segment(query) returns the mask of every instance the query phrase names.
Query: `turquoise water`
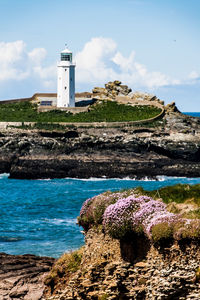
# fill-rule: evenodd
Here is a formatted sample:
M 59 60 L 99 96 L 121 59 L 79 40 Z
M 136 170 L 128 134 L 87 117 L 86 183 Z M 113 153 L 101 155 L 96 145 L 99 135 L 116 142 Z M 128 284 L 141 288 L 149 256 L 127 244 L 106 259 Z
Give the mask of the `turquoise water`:
M 23 254 L 27 253 L 46 256 L 58 257 L 64 252 L 78 248 L 84 243 L 83 236 L 80 229 L 76 223 L 76 218 L 79 214 L 80 209 L 83 202 L 87 198 L 109 190 L 115 191 L 120 189 L 141 186 L 149 190 L 156 189 L 168 185 L 172 185 L 178 183 L 187 183 L 191 184 L 200 183 L 200 178 L 178 178 L 160 177 L 158 181 L 149 181 L 147 180 L 139 181 L 127 179 L 91 179 L 87 180 L 67 179 L 39 180 L 20 180 L 8 179 L 8 175 L 2 174 L 0 178 L 0 252 L 5 252 L 11 254 Z

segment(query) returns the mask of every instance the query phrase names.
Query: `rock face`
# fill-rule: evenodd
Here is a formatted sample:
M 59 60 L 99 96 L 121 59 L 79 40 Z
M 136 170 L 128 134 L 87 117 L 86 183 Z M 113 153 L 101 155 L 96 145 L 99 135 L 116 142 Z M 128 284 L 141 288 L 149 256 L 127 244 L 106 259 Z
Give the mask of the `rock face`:
M 166 247 L 161 247 L 147 246 L 146 250 L 143 242 L 144 255 L 135 259 L 135 261 L 130 262 L 128 257 L 121 252 L 124 245 L 126 248 L 126 253 L 134 251 L 135 247 L 135 240 L 131 245 L 131 237 L 126 241 L 119 242 L 102 233 L 96 232 L 92 228 L 86 235 L 86 243 L 83 256 L 79 270 L 66 279 L 65 284 L 57 286 L 57 288 L 50 292 L 50 287 L 46 287 L 44 299 L 52 300 L 93 299 L 105 299 L 109 300 L 114 299 L 140 299 L 144 300 L 161 299 L 181 300 L 190 299 L 200 299 L 200 283 L 196 271 L 199 266 L 200 260 L 200 249 L 198 244 L 184 244 L 180 245 L 176 244 Z
M 96 87 L 92 90 L 93 96 L 93 98 L 104 99 L 115 99 L 117 95 L 118 96 L 127 96 L 131 91 L 131 89 L 126 85 L 122 85 L 120 81 L 116 80 L 112 82 L 107 82 L 109 83 L 105 84 L 105 88 L 97 87 Z
M 101 177 L 105 176 L 110 178 L 117 177 L 121 178 L 126 176 L 142 178 L 146 176 L 153 177 L 157 175 L 200 177 L 200 119 L 186 116 L 179 113 L 168 113 L 159 128 L 155 128 L 123 126 L 118 128 L 82 128 L 66 129 L 66 132 L 31 131 L 15 129 L 1 131 L 0 136 L 0 173 L 10 173 L 10 178 L 26 178 L 30 179 L 43 178 L 58 178 L 69 177 L 80 178 Z
M 39 257 L 32 255 L 9 255 L 4 253 L 0 253 L 0 266 L 1 264 L 0 273 L 0 300 L 22 299 L 25 300 L 39 300 L 42 298 L 44 287 L 43 281 L 49 271 L 55 260 L 53 258 L 43 257 Z

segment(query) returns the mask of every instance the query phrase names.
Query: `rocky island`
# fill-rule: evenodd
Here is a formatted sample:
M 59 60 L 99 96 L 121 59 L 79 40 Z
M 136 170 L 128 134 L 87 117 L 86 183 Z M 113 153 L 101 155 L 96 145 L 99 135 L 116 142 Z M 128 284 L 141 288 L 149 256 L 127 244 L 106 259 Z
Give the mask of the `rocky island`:
M 122 118 L 122 121 L 110 121 L 108 115 L 106 121 L 90 122 L 79 122 L 59 123 L 60 128 L 48 130 L 43 128 L 39 129 L 29 124 L 36 124 L 22 121 L 21 129 L 10 122 L 8 126 L 0 131 L 0 172 L 10 173 L 11 178 L 31 179 L 44 178 L 60 178 L 67 177 L 78 178 L 101 177 L 124 177 L 128 176 L 132 178 L 153 177 L 160 175 L 196 177 L 200 176 L 200 119 L 182 114 L 173 103 L 166 105 L 155 96 L 141 93 L 131 93 L 129 88 L 116 81 L 106 84 L 104 88 L 95 88 L 90 96 L 94 100 L 88 107 L 89 112 L 81 112 L 74 116 L 89 116 L 96 107 L 100 107 L 102 103 L 115 104 L 123 117 L 123 108 L 141 110 L 145 107 L 150 110 L 153 106 L 158 112 L 144 120 L 131 121 L 131 113 L 128 120 Z M 1 103 L 0 108 L 5 105 Z M 110 106 L 111 111 L 114 106 Z

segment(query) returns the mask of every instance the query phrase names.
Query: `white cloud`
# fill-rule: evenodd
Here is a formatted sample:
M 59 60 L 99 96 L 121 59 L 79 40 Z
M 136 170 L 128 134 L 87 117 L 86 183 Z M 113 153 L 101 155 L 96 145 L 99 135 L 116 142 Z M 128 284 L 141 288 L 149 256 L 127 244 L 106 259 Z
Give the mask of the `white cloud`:
M 189 75 L 189 77 L 188 75 L 189 79 L 193 79 L 194 80 L 199 78 L 200 76 L 200 74 L 196 71 L 193 70 Z
M 78 52 L 75 58 L 77 65 L 76 77 L 78 82 L 82 83 L 86 83 L 88 82 L 98 84 L 102 84 L 109 80 L 113 80 L 118 79 L 124 83 L 138 88 L 143 87 L 147 88 L 152 89 L 168 85 L 175 85 L 181 82 L 177 79 L 172 78 L 158 71 L 149 71 L 147 67 L 138 62 L 135 58 L 136 56 L 133 50 L 128 57 L 123 56 L 122 52 L 117 51 L 117 45 L 112 39 L 99 37 L 100 38 L 93 38 L 88 42 L 84 46 L 82 51 Z
M 149 70 L 148 67 L 137 61 L 136 54 L 133 50 L 128 56 L 125 56 L 118 50 L 117 45 L 111 38 L 95 37 L 86 43 L 81 51 L 75 55 L 76 69 L 76 82 L 77 86 L 84 85 L 88 89 L 98 85 L 102 85 L 108 81 L 119 80 L 128 85 L 137 89 L 150 90 L 169 85 L 194 84 L 199 78 L 199 73 L 193 70 L 186 79 L 173 78 L 159 71 L 153 70 Z M 56 90 L 56 73 L 57 75 L 56 61 L 49 64 L 46 63 L 47 51 L 43 48 L 35 48 L 29 51 L 27 50 L 26 45 L 23 41 L 9 42 L 11 43 L 0 42 L 0 83 L 19 81 L 30 79 L 35 90 L 39 89 L 44 87 L 47 90 L 52 89 Z
M 37 65 L 41 65 L 40 64 L 45 58 L 47 53 L 46 49 L 42 48 L 35 48 L 30 52 L 29 51 L 28 56 L 33 63 Z
M 29 78 L 41 79 L 41 82 L 45 87 L 50 85 L 55 86 L 54 81 L 56 81 L 56 63 L 49 66 L 43 66 L 47 53 L 47 51 L 43 48 L 35 48 L 29 52 L 28 52 L 26 48 L 26 44 L 22 41 L 17 41 L 13 42 L 6 43 L 4 42 L 0 42 L 0 82 L 11 81 L 9 80 L 20 81 Z
M 22 41 L 14 41 L 16 42 L 9 43 L 1 42 L 0 45 L 0 80 L 7 80 L 12 79 L 21 80 L 27 78 L 29 75 L 29 71 L 26 67 L 26 63 L 23 63 L 24 61 L 26 62 L 26 58 L 27 54 L 25 50 L 26 46 L 24 42 Z

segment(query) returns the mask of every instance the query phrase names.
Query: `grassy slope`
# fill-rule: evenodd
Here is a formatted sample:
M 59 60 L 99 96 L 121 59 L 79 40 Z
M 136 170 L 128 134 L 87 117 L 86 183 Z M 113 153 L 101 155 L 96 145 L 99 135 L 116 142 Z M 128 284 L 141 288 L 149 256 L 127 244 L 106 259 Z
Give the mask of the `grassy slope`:
M 0 121 L 10 121 L 39 122 L 100 122 L 105 121 L 109 122 L 126 121 L 134 121 L 152 118 L 160 113 L 161 111 L 160 109 L 152 106 L 138 106 L 132 107 L 127 105 L 119 104 L 112 102 L 106 101 L 101 104 L 94 105 L 89 112 L 84 112 L 74 115 L 63 111 L 55 110 L 54 111 L 38 113 L 36 106 L 29 102 L 25 102 L 9 104 L 0 104 Z
M 141 187 L 137 188 L 136 190 L 141 194 L 150 196 L 156 199 L 157 198 L 162 198 L 164 202 L 168 204 L 172 202 L 180 203 L 184 203 L 186 201 L 191 200 L 200 207 L 200 184 L 193 185 L 185 184 L 176 184 L 178 185 L 164 187 L 157 190 L 150 191 L 146 191 Z

